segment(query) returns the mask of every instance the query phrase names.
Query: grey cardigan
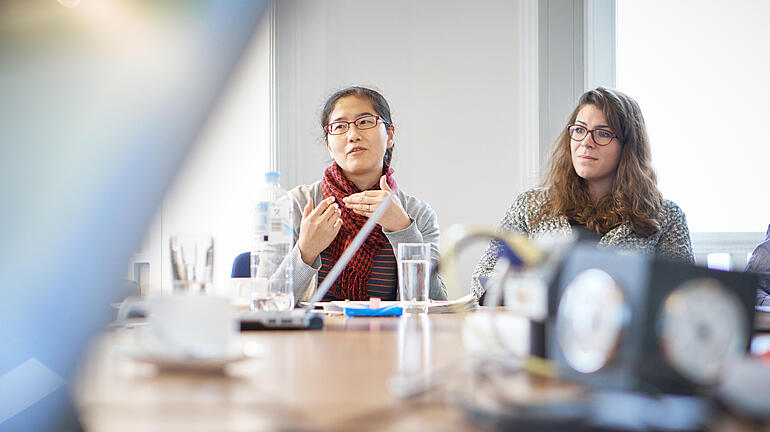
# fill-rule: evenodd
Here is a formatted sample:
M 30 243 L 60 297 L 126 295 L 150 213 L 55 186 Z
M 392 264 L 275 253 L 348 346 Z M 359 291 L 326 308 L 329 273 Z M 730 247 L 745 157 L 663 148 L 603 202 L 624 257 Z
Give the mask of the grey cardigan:
M 412 220 L 411 226 L 399 231 L 391 232 L 383 229 L 383 232 L 392 246 L 395 256 L 398 243 L 431 243 L 431 264 L 432 270 L 437 268 L 439 259 L 440 231 L 436 213 L 427 203 L 415 197 L 409 196 L 399 188 L 398 197 L 407 214 Z M 293 215 L 294 219 L 294 247 L 291 254 L 293 273 L 294 292 L 296 301 L 310 299 L 317 286 L 317 276 L 322 263 L 319 255 L 310 267 L 302 260 L 297 243 L 299 235 L 303 209 L 311 196 L 315 206 L 324 198 L 321 189 L 321 180 L 309 185 L 300 185 L 289 191 L 294 201 Z M 447 300 L 446 286 L 437 271 L 432 271 L 430 282 L 429 297 L 435 300 Z
M 612 246 L 627 249 L 633 249 L 694 264 L 694 259 L 688 227 L 683 211 L 672 201 L 665 200 L 659 218 L 662 227 L 658 232 L 648 237 L 643 237 L 632 230 L 629 221 L 619 225 L 600 238 L 599 245 Z M 518 231 L 527 234 L 531 239 L 547 233 L 558 233 L 569 234 L 572 230 L 568 218 L 564 215 L 548 219 L 535 223 L 534 218 L 547 199 L 547 189 L 537 188 L 524 192 L 517 197 L 506 212 L 501 224 L 501 229 Z M 479 276 L 488 276 L 493 270 L 497 260 L 494 246 L 491 242 L 473 272 L 471 290 L 479 298 L 484 293 L 479 281 Z

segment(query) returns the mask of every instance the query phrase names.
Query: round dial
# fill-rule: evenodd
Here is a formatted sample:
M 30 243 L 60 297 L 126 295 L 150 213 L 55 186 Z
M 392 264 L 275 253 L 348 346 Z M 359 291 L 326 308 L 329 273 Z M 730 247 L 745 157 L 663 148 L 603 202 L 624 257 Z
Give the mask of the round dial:
M 614 356 L 625 322 L 626 310 L 623 292 L 613 278 L 604 271 L 597 269 L 589 269 L 580 273 L 566 288 L 561 298 L 557 313 L 557 341 L 569 366 L 580 373 L 593 373 L 605 366 Z
M 659 327 L 659 339 L 665 358 L 680 374 L 698 384 L 712 384 L 717 381 L 725 361 L 733 356 L 743 355 L 748 342 L 748 318 L 738 298 L 718 281 L 711 278 L 701 278 L 688 281 L 677 288 L 667 296 L 662 305 Z

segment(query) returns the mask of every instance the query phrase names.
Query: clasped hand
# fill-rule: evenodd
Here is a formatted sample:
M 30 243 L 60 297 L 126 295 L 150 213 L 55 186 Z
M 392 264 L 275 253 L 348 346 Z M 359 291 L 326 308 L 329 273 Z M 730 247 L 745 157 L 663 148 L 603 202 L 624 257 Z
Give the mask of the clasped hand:
M 383 175 L 380 179 L 380 186 L 381 190 L 369 190 L 349 195 L 343 199 L 344 205 L 349 208 L 354 212 L 363 216 L 370 217 L 376 212 L 378 208 L 389 196 L 389 194 L 392 190 L 387 183 L 386 176 Z M 405 229 L 411 224 L 411 220 L 402 206 L 400 201 L 394 193 L 390 198 L 392 202 L 380 219 L 379 224 L 382 228 L 388 231 L 399 231 Z
M 306 264 L 311 265 L 318 255 L 329 246 L 337 235 L 343 223 L 341 212 L 339 204 L 334 202 L 335 198 L 331 196 L 321 201 L 317 207 L 313 208 L 313 199 L 309 199 L 304 209 L 297 243 L 302 259 Z M 381 190 L 370 190 L 350 195 L 343 199 L 343 204 L 354 212 L 366 217 L 373 215 L 392 190 L 387 184 L 386 178 L 383 174 L 380 180 Z M 411 224 L 411 220 L 402 206 L 397 196 L 393 194 L 390 198 L 392 202 L 378 222 L 383 229 L 390 231 L 399 231 L 405 229 Z

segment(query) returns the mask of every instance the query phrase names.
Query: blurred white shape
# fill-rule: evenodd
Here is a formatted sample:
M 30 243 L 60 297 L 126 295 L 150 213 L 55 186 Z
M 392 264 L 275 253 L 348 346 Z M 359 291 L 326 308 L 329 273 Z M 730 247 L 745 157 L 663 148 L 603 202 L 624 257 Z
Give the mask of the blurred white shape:
M 505 281 L 504 290 L 504 296 L 506 308 L 511 311 L 533 320 L 538 321 L 544 320 L 547 314 L 547 295 L 548 287 L 538 274 L 531 272 L 524 272 L 515 275 Z
M 497 313 L 479 312 L 468 315 L 463 324 L 462 337 L 464 345 L 469 353 L 480 355 L 487 355 L 495 357 L 513 355 L 522 357 L 530 353 L 530 323 L 528 319 L 522 316 L 501 312 Z
M 80 0 L 56 0 L 63 6 L 69 8 L 74 8 L 78 6 L 80 2 Z
M 707 255 L 707 267 L 710 269 L 728 271 L 731 269 L 731 257 L 729 253 L 711 253 Z
M 31 358 L 13 369 L 0 376 L 0 401 L 4 401 L 0 406 L 0 425 L 20 412 L 33 405 L 66 384 L 65 380 L 60 376 L 35 358 Z

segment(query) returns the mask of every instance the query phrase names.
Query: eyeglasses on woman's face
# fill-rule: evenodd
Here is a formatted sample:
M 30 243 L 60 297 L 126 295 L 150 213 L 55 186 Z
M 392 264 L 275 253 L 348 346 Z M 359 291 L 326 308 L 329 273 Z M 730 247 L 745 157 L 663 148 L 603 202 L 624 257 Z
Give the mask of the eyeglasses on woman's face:
M 351 124 L 354 124 L 358 130 L 365 130 L 375 128 L 380 120 L 382 120 L 379 116 L 373 115 L 367 115 L 358 118 L 353 121 L 336 121 L 328 124 L 325 128 L 330 135 L 339 135 L 348 132 Z
M 568 125 L 568 132 L 571 138 L 576 141 L 582 141 L 591 133 L 593 140 L 597 145 L 604 146 L 609 144 L 616 135 L 608 130 L 600 129 L 596 129 L 590 130 L 583 126 L 579 125 Z

